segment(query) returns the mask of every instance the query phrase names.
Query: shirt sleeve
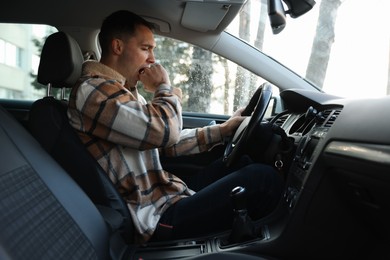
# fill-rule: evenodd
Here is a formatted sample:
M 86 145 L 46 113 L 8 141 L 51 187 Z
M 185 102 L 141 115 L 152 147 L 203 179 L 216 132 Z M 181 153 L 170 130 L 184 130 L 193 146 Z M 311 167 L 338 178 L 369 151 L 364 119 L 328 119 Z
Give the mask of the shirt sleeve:
M 170 147 L 165 147 L 162 149 L 160 149 L 160 153 L 165 156 L 172 157 L 177 156 L 194 154 L 204 152 L 210 150 L 217 145 L 223 144 L 224 140 L 220 132 L 219 125 L 215 125 L 211 126 L 207 126 L 202 128 L 184 129 L 180 134 L 180 138 L 179 142 Z

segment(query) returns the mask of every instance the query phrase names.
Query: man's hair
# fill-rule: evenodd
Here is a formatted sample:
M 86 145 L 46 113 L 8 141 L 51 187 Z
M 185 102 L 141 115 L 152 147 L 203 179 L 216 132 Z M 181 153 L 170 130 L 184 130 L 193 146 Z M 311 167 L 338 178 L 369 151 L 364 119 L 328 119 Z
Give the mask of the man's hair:
M 121 10 L 113 13 L 105 18 L 102 24 L 101 29 L 99 35 L 99 42 L 103 53 L 108 52 L 111 41 L 116 38 L 123 40 L 134 35 L 135 31 L 138 26 L 143 25 L 147 27 L 153 31 L 155 26 L 141 17 L 129 11 L 125 10 Z

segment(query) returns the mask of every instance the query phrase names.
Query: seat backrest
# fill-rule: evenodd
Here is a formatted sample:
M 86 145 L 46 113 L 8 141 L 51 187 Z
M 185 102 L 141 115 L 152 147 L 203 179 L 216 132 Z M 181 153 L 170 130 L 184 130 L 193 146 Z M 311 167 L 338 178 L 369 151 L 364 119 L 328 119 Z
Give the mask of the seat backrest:
M 123 223 L 122 227 L 124 236 L 129 243 L 132 239 L 133 227 L 131 216 L 126 204 L 104 171 L 83 145 L 76 132 L 69 123 L 67 115 L 67 100 L 58 100 L 51 96 L 48 96 L 37 101 L 32 105 L 29 117 L 29 128 L 32 134 L 42 146 L 69 174 L 80 186 L 95 204 L 109 207 L 114 209 L 122 215 L 123 219 Z M 79 46 L 73 38 L 64 32 L 57 32 L 48 37 L 43 47 L 38 73 L 38 82 L 54 88 L 71 88 L 81 75 L 82 64 L 84 60 Z
M 110 233 L 101 215 L 92 202 L 74 181 L 42 148 L 34 138 L 11 116 L 0 106 L 0 236 L 0 259 L 109 259 L 109 243 Z

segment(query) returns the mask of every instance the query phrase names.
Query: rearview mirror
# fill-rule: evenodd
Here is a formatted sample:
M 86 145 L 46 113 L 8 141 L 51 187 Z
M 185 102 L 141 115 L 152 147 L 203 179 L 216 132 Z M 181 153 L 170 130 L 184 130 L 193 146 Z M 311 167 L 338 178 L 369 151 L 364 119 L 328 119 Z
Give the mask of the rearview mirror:
M 287 6 L 288 10 L 287 12 L 292 18 L 296 18 L 304 14 L 310 10 L 312 9 L 312 7 L 317 3 L 313 0 L 283 0 Z

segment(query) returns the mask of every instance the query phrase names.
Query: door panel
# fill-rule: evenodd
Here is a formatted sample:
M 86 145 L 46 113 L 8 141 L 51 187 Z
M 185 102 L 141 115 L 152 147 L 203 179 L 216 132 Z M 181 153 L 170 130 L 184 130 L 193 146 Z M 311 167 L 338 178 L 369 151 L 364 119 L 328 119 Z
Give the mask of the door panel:
M 34 101 L 19 100 L 1 99 L 0 100 L 0 105 L 3 107 L 18 120 L 21 124 L 27 128 L 29 113 L 31 106 Z

